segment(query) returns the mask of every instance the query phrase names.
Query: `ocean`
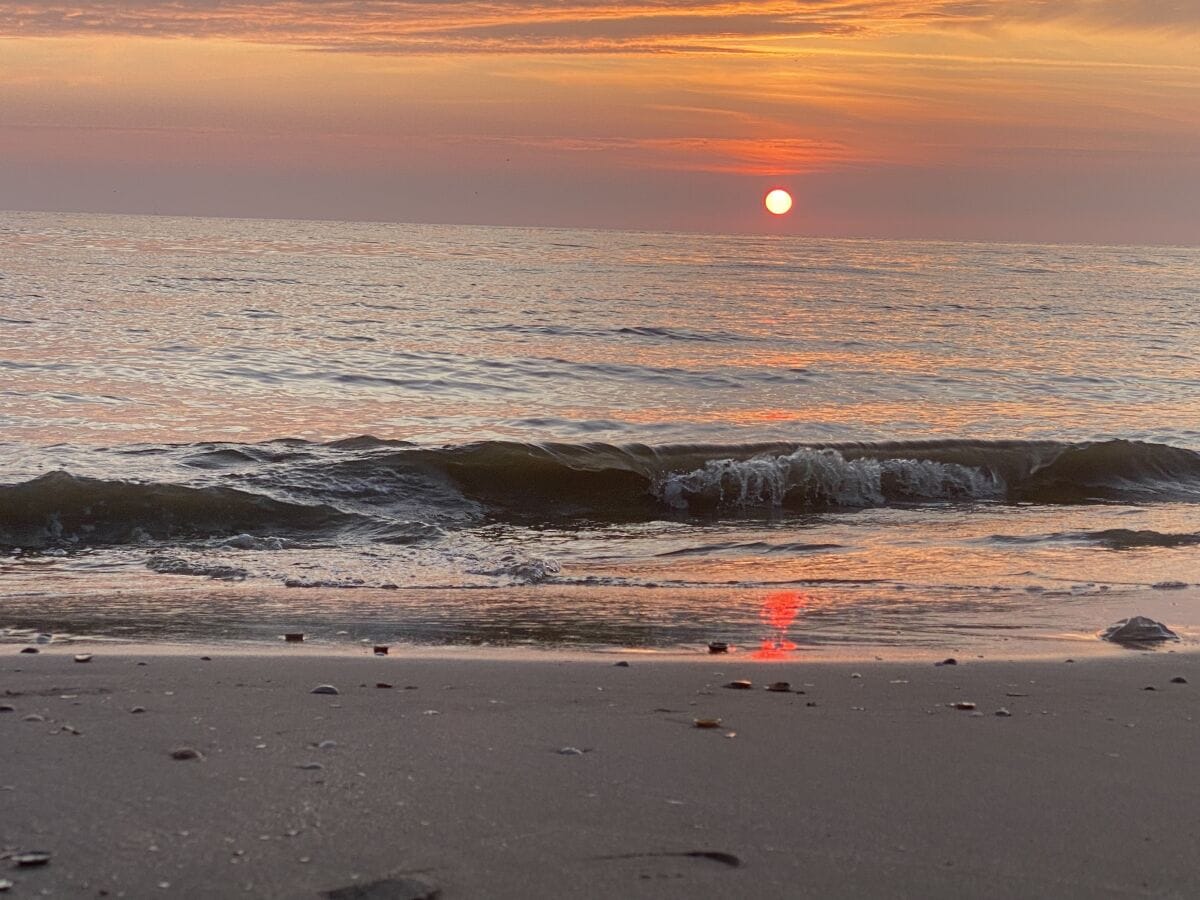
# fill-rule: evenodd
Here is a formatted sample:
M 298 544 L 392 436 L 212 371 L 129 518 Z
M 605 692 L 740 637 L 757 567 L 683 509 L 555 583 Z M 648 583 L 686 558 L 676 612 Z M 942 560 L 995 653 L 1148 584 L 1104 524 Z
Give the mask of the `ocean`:
M 1075 641 L 1081 648 L 1116 617 L 1152 613 L 1193 641 L 1200 633 L 1200 249 L 911 242 L 543 229 L 0 213 L 0 640 L 152 640 L 267 643 L 292 630 L 330 647 L 375 643 L 695 650 L 716 639 L 769 659 L 855 647 L 894 651 L 1030 652 Z

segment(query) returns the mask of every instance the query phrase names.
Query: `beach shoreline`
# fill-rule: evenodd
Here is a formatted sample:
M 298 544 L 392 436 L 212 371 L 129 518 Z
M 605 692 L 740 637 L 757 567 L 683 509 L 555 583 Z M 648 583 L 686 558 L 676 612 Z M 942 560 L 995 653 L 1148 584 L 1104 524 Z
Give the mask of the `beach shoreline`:
M 393 646 L 388 656 L 332 653 L 320 646 L 282 646 L 266 654 L 225 647 L 50 644 L 34 655 L 3 647 L 0 726 L 0 878 L 13 881 L 12 896 L 361 897 L 421 896 L 422 884 L 446 897 L 1193 896 L 1200 888 L 1194 857 L 1199 787 L 1186 776 L 1200 760 L 1194 692 L 1200 681 L 1200 658 L 1184 644 L 1176 652 L 1079 654 L 1076 661 L 958 658 L 948 666 L 938 650 L 904 660 L 834 660 L 806 655 L 768 663 L 742 653 L 684 658 L 632 653 L 450 652 Z M 13 854 L 37 850 L 51 853 L 44 866 L 17 867 Z M 338 694 L 311 694 L 321 684 L 335 685 Z M 790 691 L 764 690 L 782 680 Z M 724 687 L 745 678 L 749 689 Z

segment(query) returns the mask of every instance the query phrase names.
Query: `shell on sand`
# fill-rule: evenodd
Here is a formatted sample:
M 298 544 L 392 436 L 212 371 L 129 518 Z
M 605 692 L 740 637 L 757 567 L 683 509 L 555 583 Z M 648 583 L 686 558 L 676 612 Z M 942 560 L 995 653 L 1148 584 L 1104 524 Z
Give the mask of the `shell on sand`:
M 1143 616 L 1135 616 L 1119 621 L 1105 629 L 1100 635 L 1102 639 L 1118 643 L 1142 643 L 1179 640 L 1179 636 L 1164 624 Z
M 719 718 L 697 718 L 693 720 L 695 728 L 708 729 L 720 728 L 722 720 Z
M 740 679 L 729 682 L 725 686 L 725 688 L 739 690 L 748 690 L 752 688 L 752 681 L 745 679 Z
M 340 692 L 336 687 L 330 684 L 320 684 L 312 689 L 310 693 L 315 694 L 338 695 Z

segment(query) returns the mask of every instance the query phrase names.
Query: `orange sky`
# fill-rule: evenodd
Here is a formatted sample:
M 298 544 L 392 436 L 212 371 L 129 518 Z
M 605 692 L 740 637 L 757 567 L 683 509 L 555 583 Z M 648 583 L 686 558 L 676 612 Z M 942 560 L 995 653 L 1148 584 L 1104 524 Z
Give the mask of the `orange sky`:
M 994 0 L 801 0 L 797 2 L 628 3 L 396 2 L 389 0 L 138 0 L 123 2 L 0 2 L 0 208 L 788 232 L 839 235 L 1200 244 L 1200 4 L 1167 0 L 1046 0 L 1017 3 Z M 761 195 L 772 185 L 790 188 L 798 200 L 793 214 L 774 220 L 761 210 Z

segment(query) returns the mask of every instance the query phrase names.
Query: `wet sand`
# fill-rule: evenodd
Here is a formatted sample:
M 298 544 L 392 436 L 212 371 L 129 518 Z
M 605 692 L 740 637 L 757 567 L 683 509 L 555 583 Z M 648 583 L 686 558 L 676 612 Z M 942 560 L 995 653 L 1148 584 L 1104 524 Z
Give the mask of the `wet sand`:
M 0 653 L 0 765 L 0 879 L 11 880 L 11 897 L 421 897 L 440 889 L 442 897 L 1187 897 L 1200 895 L 1199 656 L 1165 651 L 1065 662 L 937 661 L 761 664 L 732 655 L 666 660 L 604 654 L 586 657 L 420 657 L 396 648 L 387 657 L 326 655 L 306 646 L 265 656 L 99 647 L 87 664 L 72 661 L 79 648 L 49 646 L 29 656 L 9 644 Z M 18 867 L 11 855 L 34 849 L 52 854 L 43 867 Z M 770 693 L 762 687 L 780 679 L 805 693 Z M 721 718 L 721 728 L 697 729 L 696 718 Z M 748 691 L 722 687 L 743 677 L 755 683 Z M 336 685 L 338 695 L 310 693 L 319 683 Z M 183 747 L 200 757 L 173 759 Z

